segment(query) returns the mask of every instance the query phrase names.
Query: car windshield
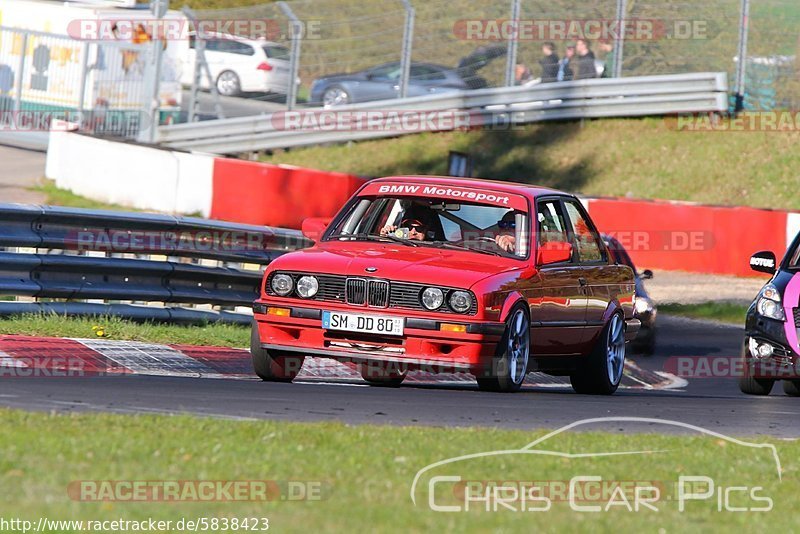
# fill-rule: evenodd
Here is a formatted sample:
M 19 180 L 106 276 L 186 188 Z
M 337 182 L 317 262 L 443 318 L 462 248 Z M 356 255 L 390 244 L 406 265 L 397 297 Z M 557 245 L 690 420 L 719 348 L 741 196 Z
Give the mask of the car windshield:
M 788 255 L 789 259 L 787 267 L 793 270 L 800 270 L 800 239 L 795 242 L 795 247 L 789 251 Z
M 528 256 L 528 212 L 507 207 L 476 203 L 468 203 L 432 198 L 379 196 L 358 199 L 352 203 L 347 214 L 333 227 L 328 235 L 328 240 L 363 240 L 392 242 L 411 247 L 425 246 L 466 250 L 489 255 L 524 258 Z

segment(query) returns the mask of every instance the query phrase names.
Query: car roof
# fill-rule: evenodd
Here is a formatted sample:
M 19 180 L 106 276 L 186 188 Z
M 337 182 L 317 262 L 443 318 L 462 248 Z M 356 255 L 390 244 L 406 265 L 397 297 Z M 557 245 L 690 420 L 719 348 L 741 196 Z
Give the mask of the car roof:
M 255 38 L 257 39 L 232 34 L 217 32 L 204 32 L 205 35 L 215 38 L 240 42 L 257 46 L 265 46 L 263 45 L 278 46 L 289 48 L 284 44 L 267 40 L 263 38 Z
M 368 183 L 381 182 L 397 182 L 429 184 L 436 184 L 455 187 L 483 187 L 492 190 L 526 195 L 534 198 L 551 195 L 560 195 L 574 197 L 575 195 L 561 191 L 541 186 L 516 182 L 493 180 L 477 178 L 466 178 L 445 176 L 421 175 L 412 175 L 408 176 L 397 176 L 385 177 L 372 180 Z

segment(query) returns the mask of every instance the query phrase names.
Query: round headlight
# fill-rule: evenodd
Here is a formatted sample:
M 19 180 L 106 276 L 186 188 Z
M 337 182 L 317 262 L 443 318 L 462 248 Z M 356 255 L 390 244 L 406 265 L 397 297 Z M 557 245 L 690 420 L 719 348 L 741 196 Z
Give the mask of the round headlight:
M 459 313 L 466 313 L 471 308 L 472 302 L 471 295 L 465 291 L 454 291 L 449 298 L 450 307 L 455 311 Z
M 313 276 L 302 276 L 297 282 L 297 292 L 300 297 L 305 298 L 310 298 L 317 294 L 319 288 L 319 284 L 317 278 Z
M 288 295 L 292 291 L 294 284 L 293 280 L 291 276 L 286 274 L 278 274 L 272 277 L 271 284 L 272 289 L 277 295 L 284 296 Z
M 441 307 L 444 301 L 444 295 L 441 289 L 435 288 L 426 288 L 422 293 L 421 299 L 424 307 L 430 310 L 435 310 Z

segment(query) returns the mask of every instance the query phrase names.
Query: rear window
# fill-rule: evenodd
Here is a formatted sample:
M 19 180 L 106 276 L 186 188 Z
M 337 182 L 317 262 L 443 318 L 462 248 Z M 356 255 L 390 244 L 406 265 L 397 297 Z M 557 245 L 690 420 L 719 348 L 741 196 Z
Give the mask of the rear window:
M 264 45 L 263 48 L 266 54 L 267 58 L 272 59 L 285 60 L 289 61 L 289 55 L 290 53 L 288 48 L 282 46 L 272 45 Z

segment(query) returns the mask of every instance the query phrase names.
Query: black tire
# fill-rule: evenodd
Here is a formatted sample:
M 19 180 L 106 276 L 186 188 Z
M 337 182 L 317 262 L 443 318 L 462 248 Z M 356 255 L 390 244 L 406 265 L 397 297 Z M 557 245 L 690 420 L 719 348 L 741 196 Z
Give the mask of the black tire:
M 571 384 L 575 392 L 580 394 L 601 395 L 612 395 L 617 391 L 623 374 L 625 359 L 625 325 L 623 315 L 616 312 L 604 327 L 596 343 L 583 366 L 573 372 L 570 377 Z
M 251 330 L 250 349 L 254 371 L 256 375 L 264 381 L 281 382 L 291 382 L 299 373 L 304 361 L 305 356 L 300 356 L 272 351 L 269 351 L 261 347 L 260 339 L 256 322 L 254 320 L 251 325 Z
M 362 377 L 369 385 L 381 387 L 399 387 L 405 379 L 408 371 L 395 368 L 392 364 L 383 364 L 379 362 L 367 362 L 357 366 Z
M 326 107 L 344 105 L 352 103 L 352 97 L 346 89 L 339 85 L 332 85 L 324 90 L 321 99 L 322 100 L 321 104 Z M 331 102 L 327 102 L 327 100 L 331 100 Z
M 741 357 L 743 361 L 743 375 L 739 380 L 739 387 L 741 392 L 749 395 L 766 396 L 770 394 L 774 386 L 776 380 L 771 378 L 760 378 L 753 375 L 757 374 L 755 368 L 755 362 L 749 357 L 747 347 L 747 339 L 742 349 Z
M 784 393 L 788 396 L 796 397 L 800 397 L 800 380 L 783 380 L 783 387 Z
M 238 76 L 234 71 L 226 70 L 219 74 L 216 83 L 216 87 L 219 94 L 225 96 L 239 96 L 241 93 L 241 83 Z
M 506 328 L 502 338 L 498 344 L 491 368 L 483 372 L 483 376 L 477 376 L 479 390 L 510 393 L 518 391 L 521 387 L 527 374 L 530 358 L 530 321 L 527 311 L 523 305 L 517 305 L 512 309 L 506 322 Z

